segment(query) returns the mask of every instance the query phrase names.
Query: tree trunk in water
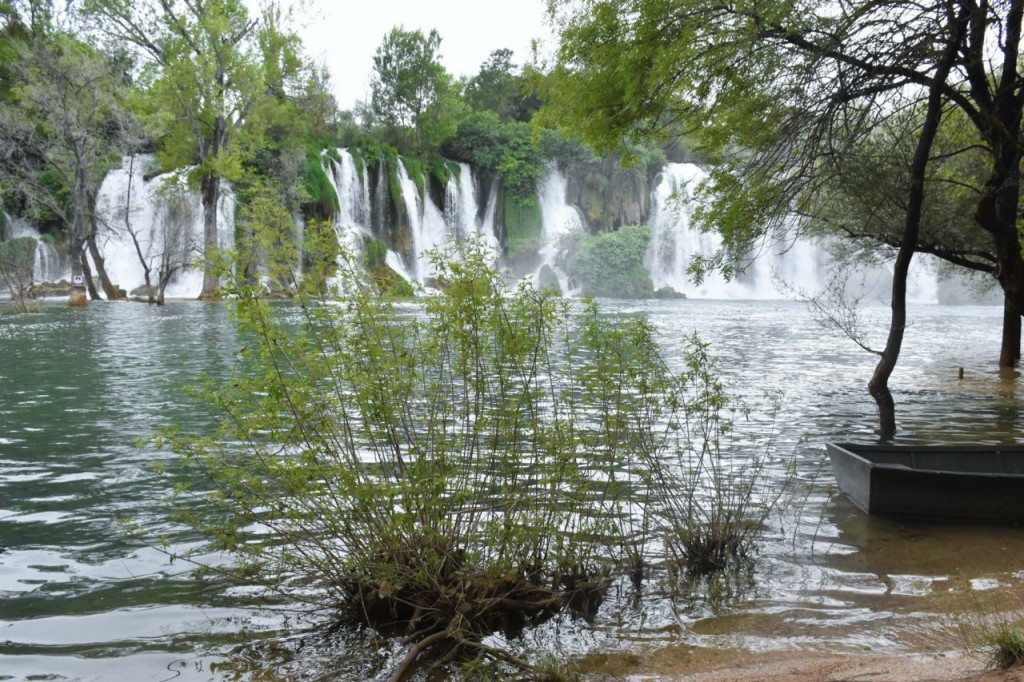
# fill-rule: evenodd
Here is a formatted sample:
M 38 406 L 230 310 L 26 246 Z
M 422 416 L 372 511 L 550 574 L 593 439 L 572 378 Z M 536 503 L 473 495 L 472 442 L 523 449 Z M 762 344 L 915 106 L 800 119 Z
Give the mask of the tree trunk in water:
M 999 364 L 999 368 L 1013 368 L 1017 366 L 1020 359 L 1021 338 L 1022 324 L 1021 315 L 1016 306 L 1009 296 L 1004 296 L 1003 331 Z
M 967 12 L 963 10 L 958 18 L 951 21 L 949 37 L 929 91 L 925 120 L 919 136 L 910 170 L 910 186 L 903 235 L 896 259 L 893 274 L 890 328 L 885 346 L 868 386 L 869 391 L 879 407 L 880 440 L 891 440 L 896 434 L 895 403 L 887 383 L 895 367 L 900 353 L 906 325 L 906 293 L 908 272 L 917 243 L 924 201 L 924 186 L 925 174 L 933 142 L 941 120 L 943 99 L 940 88 L 946 81 L 954 59 L 958 52 Z
M 83 267 L 84 255 L 82 248 L 82 244 L 75 234 L 72 233 L 71 246 L 72 287 L 69 294 L 68 305 L 76 307 L 84 307 L 88 305 L 88 298 L 86 294 L 85 283 L 87 281 Z M 85 265 L 87 269 L 87 263 Z
M 125 298 L 114 284 L 110 280 L 105 268 L 104 260 L 99 251 L 96 240 L 95 224 L 87 240 L 88 251 L 93 260 L 98 274 L 101 286 L 108 300 L 116 300 Z
M 87 254 L 85 250 L 81 250 L 80 253 L 81 263 L 84 279 L 85 286 L 88 291 L 89 297 L 92 300 L 100 300 L 101 298 L 96 288 L 91 268 L 89 264 Z
M 995 274 L 1007 299 L 1019 313 L 1024 314 L 1024 260 L 1021 253 L 1021 242 L 1017 224 L 1020 196 L 1020 166 L 1022 157 L 1021 134 L 1021 120 L 1024 104 L 1019 92 L 1018 53 L 1021 37 L 1022 5 L 1018 0 L 1010 4 L 1007 12 L 1003 52 L 1005 56 L 1003 71 L 997 76 L 996 89 L 985 113 L 991 122 L 984 136 L 993 155 L 992 168 L 982 196 L 976 209 L 975 220 L 986 231 L 992 235 L 997 264 Z M 1019 348 L 1009 353 L 1019 356 Z
M 203 177 L 201 185 L 204 226 L 204 274 L 203 287 L 199 297 L 202 300 L 212 300 L 217 298 L 220 285 L 217 261 L 218 234 L 217 215 L 218 202 L 220 193 L 220 178 L 212 174 L 208 174 Z

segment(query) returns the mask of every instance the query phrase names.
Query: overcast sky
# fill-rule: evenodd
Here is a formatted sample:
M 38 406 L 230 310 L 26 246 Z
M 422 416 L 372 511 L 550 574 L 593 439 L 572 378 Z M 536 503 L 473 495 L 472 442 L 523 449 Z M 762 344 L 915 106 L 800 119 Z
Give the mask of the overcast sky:
M 306 11 L 298 18 L 299 29 L 309 56 L 328 66 L 339 107 L 349 110 L 357 100 L 369 101 L 369 82 L 373 55 L 387 32 L 399 24 L 407 30 L 421 29 L 425 34 L 436 28 L 442 37 L 441 49 L 442 63 L 456 77 L 474 75 L 493 50 L 509 47 L 518 66 L 529 60 L 531 40 L 550 35 L 545 23 L 545 0 L 417 0 L 311 0 Z

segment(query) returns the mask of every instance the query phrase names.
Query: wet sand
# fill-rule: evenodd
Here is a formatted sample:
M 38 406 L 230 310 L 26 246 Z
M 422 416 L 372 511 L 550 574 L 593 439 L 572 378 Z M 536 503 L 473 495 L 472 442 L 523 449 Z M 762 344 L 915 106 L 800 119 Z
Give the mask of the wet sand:
M 955 653 L 936 655 L 838 655 L 812 651 L 749 652 L 733 650 L 703 650 L 686 647 L 670 647 L 644 655 L 624 655 L 589 661 L 593 668 L 583 676 L 587 682 L 612 682 L 621 680 L 631 682 L 751 682 L 765 680 L 784 682 L 851 682 L 864 680 L 874 682 L 961 681 L 966 682 L 1024 682 L 1024 666 L 1002 671 L 985 670 L 984 663 L 975 658 Z

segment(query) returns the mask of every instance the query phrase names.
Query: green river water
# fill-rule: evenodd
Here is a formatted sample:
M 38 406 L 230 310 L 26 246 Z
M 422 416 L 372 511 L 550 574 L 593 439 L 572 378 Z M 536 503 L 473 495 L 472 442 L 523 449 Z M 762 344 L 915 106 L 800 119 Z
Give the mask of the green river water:
M 224 375 L 238 349 L 226 305 L 178 301 L 161 308 L 129 303 L 93 303 L 86 311 L 48 302 L 38 314 L 0 314 L 0 679 L 93 680 L 185 680 L 229 677 L 357 679 L 368 674 L 366 637 L 340 633 L 330 637 L 308 635 L 303 616 L 272 608 L 250 590 L 191 576 L 187 566 L 129 538 L 122 522 L 137 524 L 151 536 L 173 532 L 165 499 L 167 484 L 152 467 L 175 456 L 138 442 L 168 423 L 200 431 L 216 418 L 182 391 L 202 374 Z M 1009 600 L 1024 592 L 1024 531 L 903 525 L 869 519 L 835 494 L 821 443 L 829 439 L 874 440 L 875 408 L 865 389 L 875 358 L 820 328 L 801 304 L 781 301 L 673 301 L 605 305 L 612 314 L 647 313 L 660 330 L 668 361 L 679 362 L 684 336 L 697 329 L 722 361 L 728 382 L 755 407 L 748 428 L 756 438 L 774 431 L 780 458 L 796 458 L 801 493 L 760 548 L 754 586 L 726 604 L 684 604 L 656 594 L 640 602 L 612 593 L 593 626 L 565 621 L 540 628 L 516 646 L 568 655 L 669 644 L 842 650 L 917 651 L 949 647 L 947 614 L 990 595 Z M 1021 438 L 1017 377 L 995 371 L 1002 311 L 996 307 L 912 306 L 905 351 L 894 379 L 901 440 L 935 442 L 1015 442 Z M 866 325 L 882 344 L 887 311 L 880 307 L 866 310 Z M 768 389 L 784 393 L 780 414 L 771 419 L 761 394 Z

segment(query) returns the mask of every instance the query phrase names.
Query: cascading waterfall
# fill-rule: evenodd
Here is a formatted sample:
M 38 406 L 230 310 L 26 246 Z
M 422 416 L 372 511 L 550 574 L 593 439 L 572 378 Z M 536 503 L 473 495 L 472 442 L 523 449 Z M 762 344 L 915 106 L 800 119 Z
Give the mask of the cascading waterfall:
M 444 215 L 431 198 L 429 192 L 424 191 L 422 197 L 416 184 L 409 175 L 403 162 L 399 158 L 397 173 L 400 188 L 411 232 L 414 258 L 415 277 L 421 284 L 435 274 L 429 260 L 428 252 L 443 245 L 451 230 L 450 226 L 445 222 Z
M 36 228 L 26 220 L 21 218 L 12 216 L 5 212 L 3 217 L 7 232 L 11 239 L 20 238 L 32 238 L 36 243 L 33 259 L 32 283 L 54 282 L 70 279 L 70 267 L 63 262 L 54 246 L 44 239 Z
M 663 169 L 652 191 L 652 210 L 648 222 L 652 236 L 644 264 L 650 273 L 656 289 L 668 286 L 690 297 L 762 299 L 791 297 L 793 291 L 814 293 L 826 285 L 827 273 L 834 269 L 832 260 L 821 244 L 801 238 L 765 245 L 766 252 L 758 254 L 742 274 L 729 282 L 716 273 L 712 273 L 698 285 L 691 281 L 688 268 L 694 257 L 710 257 L 722 246 L 721 238 L 715 233 L 703 233 L 694 223 L 696 189 L 707 176 L 706 172 L 694 164 L 670 163 Z M 920 255 L 915 260 L 908 283 L 908 300 L 919 302 L 936 302 L 938 290 L 932 262 Z M 880 295 L 891 282 L 891 267 L 862 272 L 851 282 L 850 293 Z
M 338 200 L 338 211 L 334 218 L 334 229 L 339 242 L 353 253 L 361 253 L 364 239 L 373 236 L 374 214 L 373 205 L 377 206 L 377 216 L 382 215 L 384 198 L 382 176 L 378 175 L 378 195 L 375 201 L 371 197 L 367 163 L 362 162 L 361 172 L 357 167 L 355 157 L 346 149 L 339 147 L 336 151 L 337 161 L 325 151 L 322 155 L 326 174 Z M 400 256 L 390 248 L 386 254 L 385 264 L 405 279 L 412 280 Z
M 147 179 L 147 171 L 155 165 L 152 155 L 125 156 L 121 167 L 108 173 L 100 187 L 96 206 L 100 248 L 104 256 L 106 269 L 112 282 L 130 293 L 146 283 L 142 258 L 151 267 L 151 283 L 155 288 L 161 267 L 175 268 L 176 272 L 169 282 L 164 295 L 170 298 L 196 298 L 202 290 L 203 268 L 195 266 L 196 255 L 203 252 L 203 209 L 200 195 L 186 183 L 189 167 Z M 222 181 L 218 213 L 218 248 L 226 251 L 233 249 L 235 200 L 233 191 L 227 181 Z
M 326 174 L 338 199 L 338 211 L 334 218 L 334 228 L 339 242 L 354 252 L 361 252 L 363 237 L 370 235 L 371 210 L 368 189 L 356 166 L 354 157 L 345 149 L 339 147 L 336 151 L 338 157 L 337 161 L 325 152 L 323 154 Z
M 538 197 L 542 221 L 541 228 L 539 256 L 541 260 L 541 267 L 534 276 L 535 283 L 539 283 L 540 271 L 546 266 L 557 275 L 561 292 L 567 294 L 571 292 L 570 278 L 562 266 L 562 241 L 565 236 L 575 232 L 582 232 L 585 228 L 585 221 L 580 210 L 566 201 L 568 182 L 564 174 L 553 163 L 548 166 L 546 176 L 538 188 Z
M 449 179 L 446 194 L 445 214 L 451 216 L 450 223 L 453 227 L 452 234 L 459 240 L 472 236 L 482 239 L 485 245 L 496 255 L 500 253 L 500 245 L 494 233 L 494 216 L 497 200 L 497 184 L 492 185 L 484 215 L 482 220 L 478 220 L 479 210 L 477 199 L 477 190 L 470 166 L 465 163 L 458 163 L 459 171 L 458 176 L 452 175 Z

